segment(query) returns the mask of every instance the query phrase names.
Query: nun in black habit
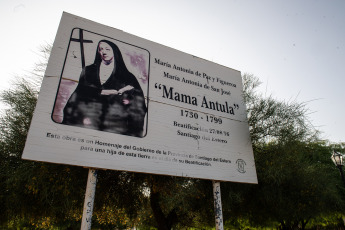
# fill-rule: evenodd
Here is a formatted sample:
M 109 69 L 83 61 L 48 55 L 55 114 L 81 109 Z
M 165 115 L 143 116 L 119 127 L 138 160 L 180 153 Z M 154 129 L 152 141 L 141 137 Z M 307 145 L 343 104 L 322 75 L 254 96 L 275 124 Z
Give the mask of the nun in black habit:
M 147 109 L 143 92 L 135 76 L 129 72 L 124 62 L 119 48 L 112 42 L 105 40 L 101 40 L 98 44 L 94 63 L 84 68 L 81 74 L 78 85 L 65 106 L 63 111 L 64 117 L 62 123 L 64 124 L 126 135 L 141 137 L 144 135 L 144 121 Z

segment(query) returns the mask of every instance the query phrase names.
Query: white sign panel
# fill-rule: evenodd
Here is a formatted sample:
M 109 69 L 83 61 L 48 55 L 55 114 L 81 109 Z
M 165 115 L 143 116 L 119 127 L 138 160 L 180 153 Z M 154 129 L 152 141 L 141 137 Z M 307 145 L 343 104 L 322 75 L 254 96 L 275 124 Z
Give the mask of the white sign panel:
M 23 155 L 24 159 L 99 168 L 227 181 L 257 183 L 256 173 L 245 108 L 242 95 L 242 84 L 240 72 L 155 43 L 129 34 L 64 12 L 56 37 L 29 132 Z

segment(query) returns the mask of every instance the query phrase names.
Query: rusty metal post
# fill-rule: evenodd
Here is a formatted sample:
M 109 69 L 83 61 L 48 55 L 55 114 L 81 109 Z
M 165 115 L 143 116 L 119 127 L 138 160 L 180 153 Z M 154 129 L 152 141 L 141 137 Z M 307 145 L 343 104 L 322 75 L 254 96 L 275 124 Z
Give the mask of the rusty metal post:
M 93 169 L 90 168 L 89 170 L 86 190 L 84 204 L 82 221 L 81 226 L 81 230 L 91 230 L 91 223 L 93 210 L 95 194 L 97 181 L 97 170 Z
M 223 219 L 222 208 L 221 195 L 220 182 L 218 181 L 213 181 L 213 188 L 214 202 L 215 218 L 216 230 L 223 230 Z

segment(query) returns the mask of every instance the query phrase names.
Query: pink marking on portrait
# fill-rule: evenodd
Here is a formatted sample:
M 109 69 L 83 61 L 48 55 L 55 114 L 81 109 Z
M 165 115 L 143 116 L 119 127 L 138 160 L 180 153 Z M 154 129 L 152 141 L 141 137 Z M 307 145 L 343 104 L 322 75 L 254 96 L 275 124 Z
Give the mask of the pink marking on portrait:
M 53 113 L 53 120 L 58 123 L 61 123 L 63 119 L 63 110 L 71 94 L 72 94 L 78 83 L 77 82 L 65 79 L 62 79 L 60 84 L 59 91 L 57 96 Z
M 139 69 L 142 76 L 139 77 L 144 84 L 147 82 L 148 78 L 148 76 L 146 68 L 146 62 L 144 58 L 143 59 L 143 54 L 137 55 L 135 52 L 132 56 L 130 53 L 126 53 L 130 58 L 131 64 Z
M 91 123 L 91 122 L 90 118 L 84 118 L 83 120 L 83 124 L 86 125 L 90 125 Z
M 127 99 L 123 99 L 123 104 L 125 105 L 127 105 L 131 102 Z

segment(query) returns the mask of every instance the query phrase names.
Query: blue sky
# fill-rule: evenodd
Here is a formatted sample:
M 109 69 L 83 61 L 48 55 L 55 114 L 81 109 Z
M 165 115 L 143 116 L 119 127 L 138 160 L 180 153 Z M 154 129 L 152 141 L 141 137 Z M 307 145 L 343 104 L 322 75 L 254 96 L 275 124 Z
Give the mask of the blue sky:
M 198 0 L 184 1 L 180 0 L 168 1 L 139 0 L 98 2 L 92 1 L 65 1 L 21 0 L 1 0 L 0 5 L 0 25 L 2 29 L 0 41 L 2 75 L 0 89 L 8 88 L 12 78 L 26 74 L 39 59 L 38 51 L 40 46 L 49 43 L 53 43 L 60 19 L 63 11 L 98 22 L 199 57 L 259 77 L 262 82 L 262 92 L 272 95 L 280 100 L 306 102 L 311 112 L 309 116 L 313 125 L 322 132 L 322 137 L 336 142 L 341 141 L 345 142 L 345 108 L 344 104 L 345 94 L 345 0 L 294 0 L 290 1 L 274 0 L 216 0 L 202 1 Z

